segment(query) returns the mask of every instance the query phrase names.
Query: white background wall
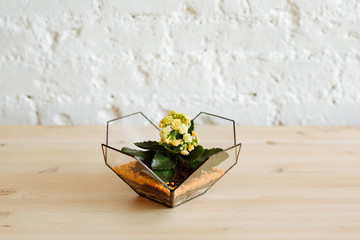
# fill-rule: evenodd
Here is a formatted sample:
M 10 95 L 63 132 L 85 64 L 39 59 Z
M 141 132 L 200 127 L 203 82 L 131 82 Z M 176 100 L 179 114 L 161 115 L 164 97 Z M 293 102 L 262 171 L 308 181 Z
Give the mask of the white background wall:
M 340 125 L 345 126 L 360 125 L 360 0 L 333 0 L 325 1 L 303 0 L 250 0 L 242 1 L 220 0 L 116 0 L 108 1 L 78 0 L 0 0 L 0 124 L 104 124 L 109 119 L 141 110 L 157 120 L 172 109 L 187 113 L 192 117 L 201 110 L 234 118 L 240 125 Z

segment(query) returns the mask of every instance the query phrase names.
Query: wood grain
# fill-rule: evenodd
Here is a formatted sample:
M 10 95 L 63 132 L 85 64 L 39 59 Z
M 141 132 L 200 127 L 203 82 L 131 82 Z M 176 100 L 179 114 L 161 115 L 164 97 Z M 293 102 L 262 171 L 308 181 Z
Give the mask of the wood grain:
M 105 140 L 105 127 L 101 126 L 64 127 L 44 126 L 0 126 L 0 239 L 62 239 L 66 238 L 89 239 L 290 239 L 360 239 L 360 128 L 274 127 L 238 127 L 237 131 L 238 141 L 244 143 L 238 164 L 211 189 L 204 195 L 173 209 L 168 208 L 138 196 L 104 165 L 100 146 Z

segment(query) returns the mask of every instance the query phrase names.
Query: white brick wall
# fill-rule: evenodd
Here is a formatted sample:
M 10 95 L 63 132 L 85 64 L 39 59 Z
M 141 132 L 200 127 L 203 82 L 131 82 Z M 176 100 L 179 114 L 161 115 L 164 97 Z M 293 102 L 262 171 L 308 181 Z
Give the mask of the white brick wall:
M 0 124 L 104 124 L 106 120 L 140 110 L 157 120 L 173 109 L 193 115 L 202 110 L 234 118 L 240 125 L 340 125 L 345 126 L 360 125 L 360 0 L 333 0 L 325 1 L 303 0 L 254 0 L 250 1 L 218 0 L 137 0 L 87 1 L 59 0 L 0 0 Z

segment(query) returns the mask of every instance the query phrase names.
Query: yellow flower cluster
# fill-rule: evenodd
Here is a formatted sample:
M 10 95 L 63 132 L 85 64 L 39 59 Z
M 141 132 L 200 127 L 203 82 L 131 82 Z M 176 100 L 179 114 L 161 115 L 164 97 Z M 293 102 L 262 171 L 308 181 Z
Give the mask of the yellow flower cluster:
M 198 136 L 197 136 L 196 132 L 192 131 L 190 135 L 189 130 L 191 126 L 191 118 L 185 114 L 180 113 L 175 111 L 171 111 L 166 117 L 161 120 L 159 125 L 160 129 L 160 135 L 161 139 L 160 144 L 164 144 L 165 143 L 171 146 L 173 150 L 179 150 L 182 155 L 188 155 L 194 148 L 198 146 L 199 142 Z

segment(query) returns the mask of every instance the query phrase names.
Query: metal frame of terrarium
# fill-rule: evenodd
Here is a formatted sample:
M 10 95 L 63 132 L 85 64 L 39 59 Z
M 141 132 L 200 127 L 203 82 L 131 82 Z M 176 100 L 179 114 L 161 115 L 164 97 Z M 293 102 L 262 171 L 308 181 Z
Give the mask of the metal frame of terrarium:
M 106 144 L 101 144 L 105 163 L 109 168 L 138 194 L 144 197 L 164 205 L 168 207 L 174 207 L 186 202 L 199 196 L 205 193 L 220 179 L 232 168 L 237 164 L 242 144 L 236 144 L 236 137 L 235 122 L 234 120 L 217 115 L 205 112 L 201 112 L 193 118 L 194 121 L 203 114 L 213 117 L 221 119 L 232 122 L 233 134 L 233 139 L 234 145 L 222 151 L 212 155 L 193 171 L 194 172 L 181 182 L 178 184 L 176 188 L 171 188 L 161 179 L 147 166 L 141 160 L 118 149 L 109 145 L 109 124 L 113 122 L 134 116 L 139 114 L 143 117 L 154 127 L 159 131 L 161 130 L 145 115 L 141 112 L 135 112 L 137 113 L 130 114 L 123 117 L 116 118 L 108 121 L 106 131 Z M 113 169 L 108 162 L 108 155 L 107 153 L 108 149 L 110 150 L 131 158 L 138 163 L 145 169 L 151 173 L 151 177 L 160 182 L 163 186 L 169 190 L 169 204 L 150 197 L 142 193 L 128 182 L 128 179 L 126 179 Z M 235 162 L 229 167 L 215 180 L 202 192 L 198 194 L 188 198 L 178 203 L 175 202 L 175 194 L 176 190 L 180 188 L 184 182 L 185 182 L 201 169 L 203 165 L 207 163 L 210 159 L 215 157 L 215 155 L 225 153 L 233 149 L 235 150 Z

